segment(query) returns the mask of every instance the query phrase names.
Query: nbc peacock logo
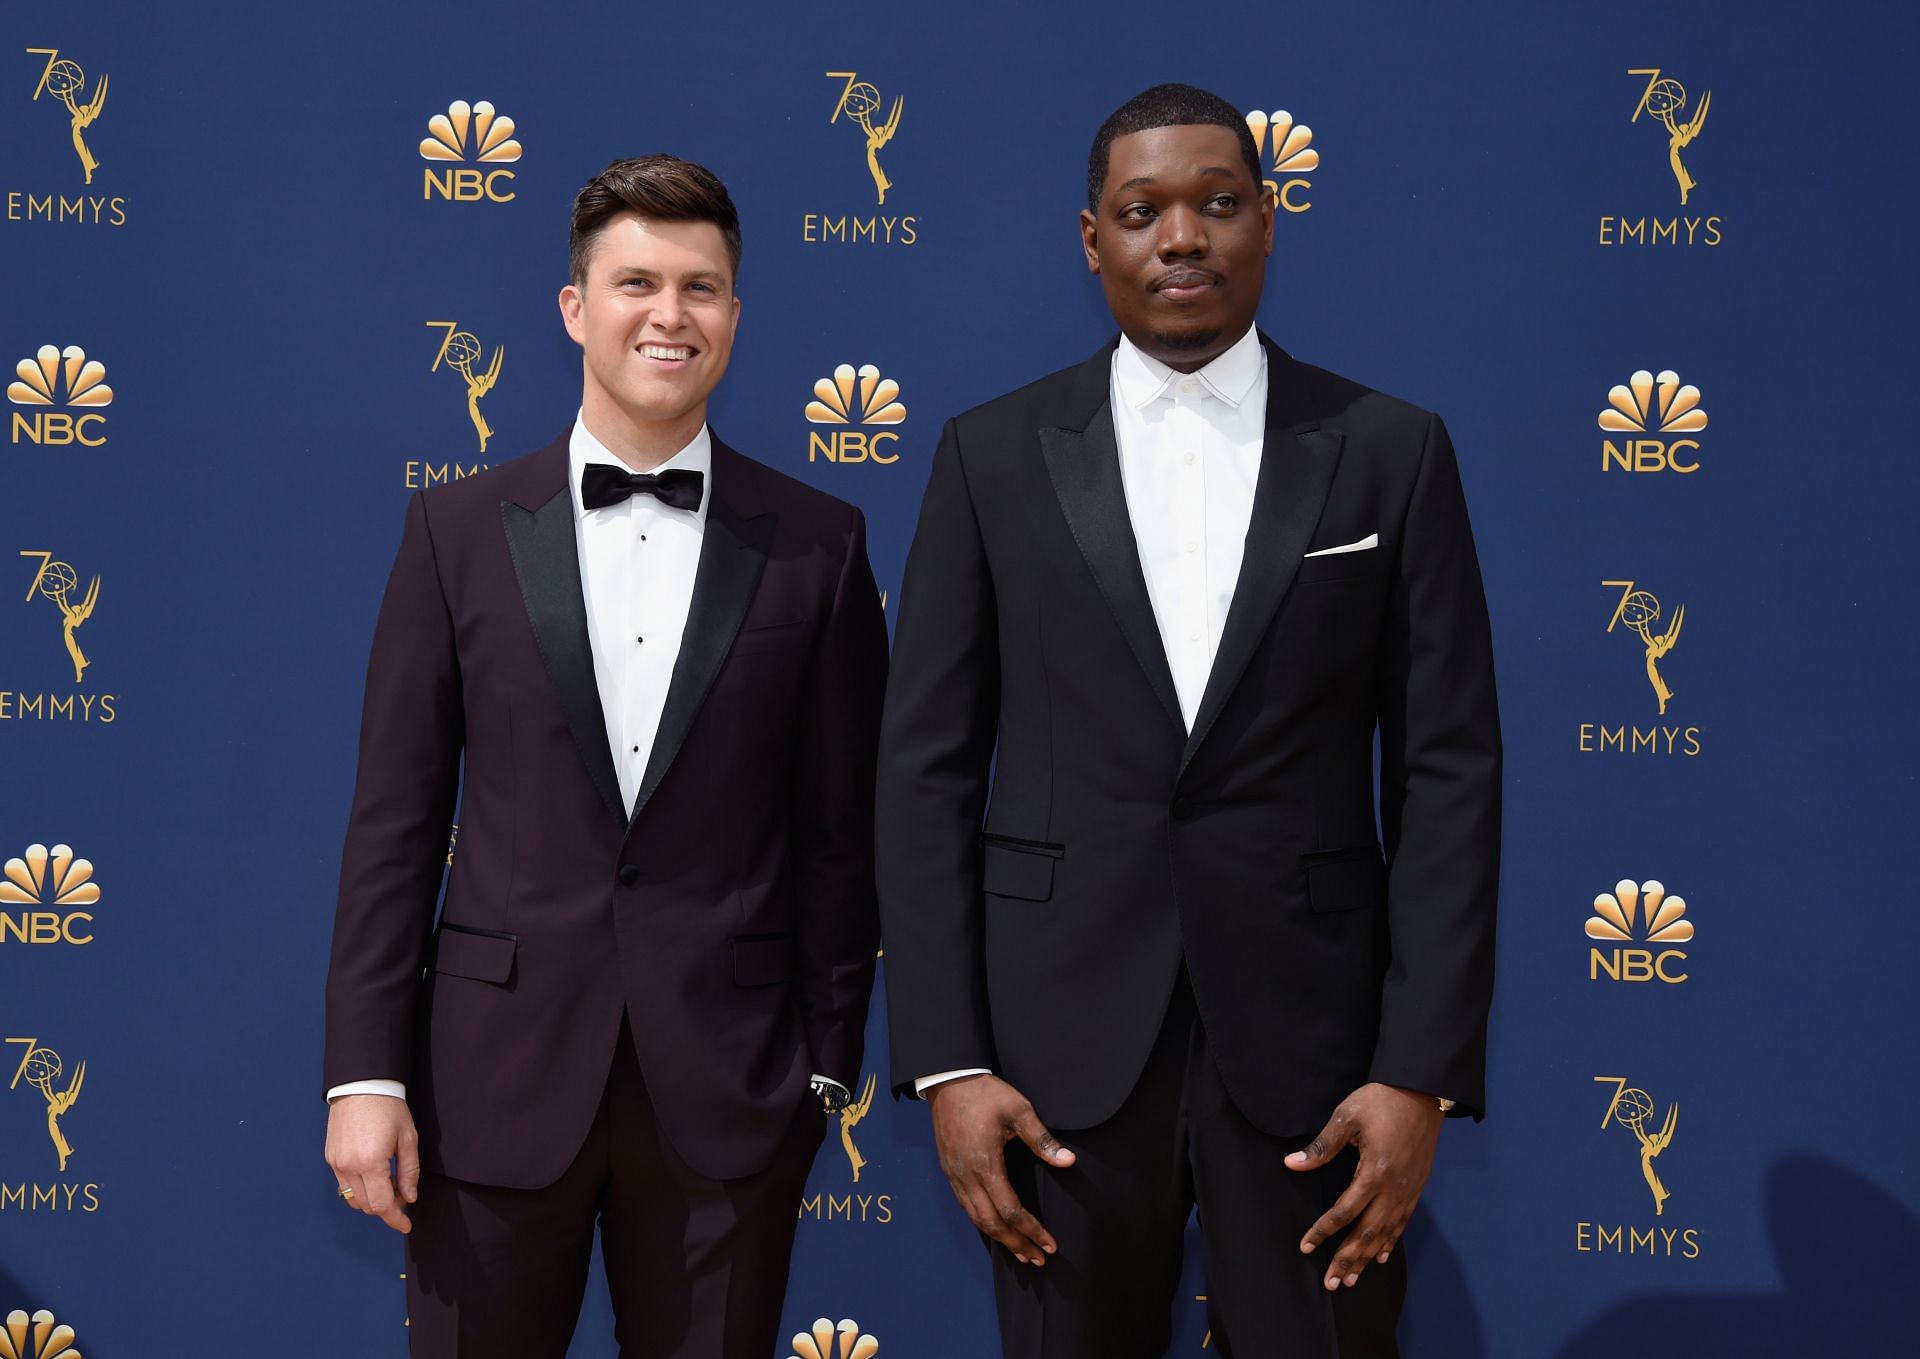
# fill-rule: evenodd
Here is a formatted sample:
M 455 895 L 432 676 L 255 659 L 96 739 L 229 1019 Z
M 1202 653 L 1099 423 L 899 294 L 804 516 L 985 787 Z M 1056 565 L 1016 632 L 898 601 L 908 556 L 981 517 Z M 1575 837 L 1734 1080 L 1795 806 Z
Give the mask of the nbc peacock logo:
M 92 942 L 93 915 L 85 908 L 97 905 L 102 899 L 101 886 L 94 880 L 95 866 L 65 844 L 46 845 L 30 844 L 21 857 L 8 859 L 0 873 L 0 943 L 85 945 Z
M 809 433 L 808 462 L 820 459 L 836 464 L 873 463 L 892 466 L 901 456 L 896 448 L 900 435 L 894 430 L 908 418 L 898 381 L 882 376 L 878 367 L 870 363 L 856 369 L 851 363 L 841 363 L 829 378 L 820 378 L 813 386 L 813 399 L 805 403 L 804 416 L 810 424 L 829 428 Z
M 1700 441 L 1690 436 L 1705 430 L 1709 422 L 1698 386 L 1683 382 L 1671 368 L 1656 375 L 1644 369 L 1635 372 L 1626 384 L 1616 385 L 1608 392 L 1607 405 L 1597 414 L 1598 427 L 1607 435 L 1624 435 L 1617 444 L 1613 438 L 1603 438 L 1602 471 L 1619 470 L 1638 473 L 1669 471 L 1686 474 L 1699 470 Z
M 22 1309 L 15 1309 L 6 1318 L 4 1330 L 0 1330 L 0 1359 L 82 1359 L 81 1351 L 76 1347 L 77 1334 L 71 1326 L 58 1322 L 52 1313 L 42 1308 L 30 1315 Z
M 1583 931 L 1594 944 L 1590 949 L 1589 978 L 1597 982 L 1603 976 L 1613 981 L 1679 984 L 1688 981 L 1687 954 L 1680 946 L 1693 941 L 1695 932 L 1684 897 L 1669 893 L 1661 881 L 1623 879 L 1612 890 L 1596 896 Z
M 1263 189 L 1269 201 L 1282 210 L 1295 214 L 1307 212 L 1313 205 L 1304 195 L 1312 188 L 1308 176 L 1320 168 L 1320 152 L 1312 146 L 1313 132 L 1306 124 L 1296 122 L 1292 113 L 1282 110 L 1268 113 L 1255 110 L 1246 115 L 1246 121 L 1260 155 L 1266 175 L 1263 179 Z
M 517 196 L 511 186 L 516 173 L 503 167 L 520 161 L 523 151 L 514 119 L 498 112 L 491 102 L 454 101 L 445 113 L 435 113 L 428 121 L 428 135 L 418 144 L 421 157 L 430 163 L 423 171 L 423 198 L 468 203 L 487 201 L 506 204 Z
M 7 388 L 7 400 L 15 407 L 10 424 L 11 442 L 51 446 L 80 445 L 97 448 L 106 442 L 106 417 L 100 412 L 114 401 L 114 391 L 106 382 L 106 367 L 77 344 L 60 348 L 48 343 L 16 364 L 16 377 Z
M 810 1330 L 795 1335 L 791 1341 L 792 1359 L 872 1359 L 880 1350 L 879 1340 L 870 1333 L 863 1333 L 857 1322 L 851 1319 L 843 1319 L 837 1324 L 824 1317 L 816 1320 Z

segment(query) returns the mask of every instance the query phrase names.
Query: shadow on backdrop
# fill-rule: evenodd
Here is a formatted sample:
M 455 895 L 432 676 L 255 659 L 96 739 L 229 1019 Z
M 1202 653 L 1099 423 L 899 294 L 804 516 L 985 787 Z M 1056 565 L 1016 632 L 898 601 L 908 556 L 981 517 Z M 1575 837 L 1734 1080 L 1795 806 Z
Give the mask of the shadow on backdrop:
M 1420 1209 L 1409 1222 L 1405 1237 L 1408 1262 L 1408 1293 L 1399 1333 L 1403 1353 L 1410 1356 L 1445 1355 L 1452 1359 L 1477 1359 L 1485 1353 L 1484 1330 L 1459 1258 L 1436 1227 L 1433 1213 Z
M 1870 1357 L 1920 1353 L 1920 1318 L 1909 1298 L 1915 1261 L 1920 1261 L 1920 1220 L 1860 1172 L 1817 1153 L 1799 1150 L 1774 1161 L 1766 1175 L 1764 1219 L 1782 1287 L 1776 1292 L 1659 1292 L 1630 1297 L 1599 1314 L 1555 1354 L 1557 1359 L 1617 1359 L 1625 1349 L 1638 1359 L 1701 1354 L 1752 1356 L 1812 1353 Z

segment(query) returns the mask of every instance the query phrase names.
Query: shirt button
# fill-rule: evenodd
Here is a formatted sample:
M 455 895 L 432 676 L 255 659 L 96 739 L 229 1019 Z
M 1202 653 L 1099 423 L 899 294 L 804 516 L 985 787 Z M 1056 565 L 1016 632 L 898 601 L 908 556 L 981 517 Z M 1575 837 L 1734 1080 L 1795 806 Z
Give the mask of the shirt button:
M 1198 542 L 1190 541 L 1185 544 L 1185 551 L 1189 554 L 1193 554 L 1197 552 L 1198 548 Z
M 1189 633 L 1189 640 L 1193 642 L 1198 643 L 1202 641 L 1203 637 L 1200 631 L 1196 630 Z
M 1185 378 L 1179 384 L 1179 388 L 1181 392 L 1189 394 L 1193 393 L 1197 388 L 1197 382 L 1191 378 Z
M 1189 451 L 1185 453 L 1183 460 L 1186 465 L 1193 465 L 1196 461 L 1196 453 Z
M 636 865 L 629 863 L 620 866 L 617 873 L 618 881 L 625 886 L 632 886 L 639 880 L 640 872 Z

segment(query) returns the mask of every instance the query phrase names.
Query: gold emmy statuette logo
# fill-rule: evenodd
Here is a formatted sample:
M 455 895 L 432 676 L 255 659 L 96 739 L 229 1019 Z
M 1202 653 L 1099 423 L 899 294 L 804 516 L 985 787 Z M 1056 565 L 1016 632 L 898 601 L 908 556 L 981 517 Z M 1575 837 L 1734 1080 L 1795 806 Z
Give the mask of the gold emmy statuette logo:
M 101 577 L 95 574 L 78 604 L 71 597 L 78 586 L 78 575 L 70 564 L 53 559 L 49 551 L 23 551 L 20 556 L 39 559 L 39 565 L 28 586 L 24 601 L 31 602 L 38 595 L 52 602 L 59 610 L 62 617 L 62 633 L 66 651 L 73 665 L 75 684 L 79 683 L 90 662 L 81 650 L 76 633 L 93 613 L 99 597 Z
M 0 911 L 0 945 L 11 939 L 26 943 L 83 945 L 92 941 L 93 935 L 81 932 L 94 918 L 81 908 L 96 905 L 101 899 L 100 885 L 93 880 L 94 866 L 86 859 L 75 857 L 71 846 L 32 844 L 21 858 L 8 859 L 0 873 L 0 905 L 37 908 L 18 912 Z
M 880 431 L 869 434 L 857 429 L 835 428 L 830 433 L 810 432 L 808 462 L 821 458 L 831 463 L 856 463 L 868 461 L 888 466 L 898 461 L 899 452 L 881 450 L 898 442 L 899 435 L 886 428 L 904 423 L 908 412 L 900 399 L 900 383 L 881 376 L 879 369 L 870 363 L 857 368 L 844 362 L 835 369 L 832 377 L 819 379 L 814 385 L 814 397 L 804 408 L 805 419 L 812 425 L 883 427 Z
M 869 1163 L 857 1147 L 852 1136 L 852 1130 L 870 1112 L 877 1086 L 877 1073 L 869 1073 L 858 1099 L 851 1102 L 840 1111 L 840 1136 L 851 1168 L 853 1183 L 859 1183 L 861 1169 Z
M 866 146 L 866 163 L 876 188 L 878 205 L 885 205 L 887 191 L 893 185 L 879 163 L 878 152 L 891 141 L 899 127 L 903 108 L 903 96 L 896 96 L 885 122 L 877 130 L 872 123 L 872 117 L 880 108 L 883 99 L 875 85 L 858 79 L 857 72 L 825 72 L 826 78 L 844 80 L 845 84 L 828 122 L 837 122 L 843 114 L 864 134 Z
M 1677 1101 L 1669 1105 L 1658 1133 L 1648 1133 L 1647 1126 L 1655 1115 L 1655 1102 L 1645 1090 L 1629 1086 L 1625 1077 L 1595 1076 L 1596 1083 L 1613 1085 L 1615 1089 L 1602 1121 L 1602 1130 L 1614 1124 L 1632 1132 L 1638 1144 L 1641 1172 L 1653 1196 L 1656 1216 L 1661 1215 L 1670 1196 L 1653 1163 L 1671 1144 L 1676 1129 L 1678 1109 Z
M 1596 423 L 1604 433 L 1625 435 L 1617 445 L 1611 437 L 1602 440 L 1602 469 L 1635 472 L 1673 471 L 1684 474 L 1699 470 L 1697 455 L 1701 446 L 1696 438 L 1678 437 L 1700 433 L 1709 425 L 1698 386 L 1682 383 L 1674 370 L 1663 370 L 1657 376 L 1645 369 L 1635 372 L 1626 384 L 1614 386 L 1608 393 L 1608 406 L 1599 412 Z
M 71 344 L 63 350 L 50 344 L 41 346 L 34 357 L 17 362 L 16 379 L 6 388 L 9 403 L 26 409 L 12 412 L 11 441 L 54 446 L 78 443 L 91 448 L 105 444 L 105 417 L 97 412 L 113 402 L 113 389 L 105 383 L 106 369 L 100 361 L 89 359 L 81 347 Z
M 32 97 L 37 102 L 43 94 L 51 95 L 63 104 L 69 118 L 72 143 L 83 169 L 86 184 L 91 185 L 98 162 L 82 135 L 100 116 L 107 95 L 108 77 L 103 74 L 98 78 L 91 97 L 75 98 L 81 95 L 86 83 L 86 74 L 75 61 L 60 58 L 58 50 L 50 48 L 26 48 L 29 54 L 47 56 L 46 64 Z
M 7 1316 L 4 1331 L 0 1331 L 0 1359 L 82 1359 L 81 1353 L 75 1346 L 76 1334 L 71 1326 L 56 1321 L 52 1313 L 42 1308 L 30 1316 L 23 1310 L 16 1309 Z
M 516 196 L 513 190 L 501 187 L 514 180 L 514 172 L 501 168 L 484 170 L 463 164 L 469 160 L 495 168 L 520 161 L 524 150 L 515 136 L 516 124 L 512 118 L 498 113 L 490 102 L 454 101 L 445 114 L 434 114 L 428 123 L 429 135 L 418 144 L 421 158 L 451 167 L 437 172 L 430 164 L 423 173 L 423 199 L 439 198 L 460 202 L 511 202 Z
M 791 1343 L 792 1359 L 870 1359 L 880 1351 L 879 1341 L 872 1335 L 862 1333 L 858 1324 L 851 1319 L 843 1319 L 836 1325 L 825 1317 L 816 1320 L 810 1331 L 796 1334 Z
M 1677 79 L 1664 78 L 1659 68 L 1629 69 L 1628 75 L 1648 77 L 1648 82 L 1630 120 L 1636 123 L 1643 113 L 1660 123 L 1668 133 L 1668 156 L 1670 167 L 1679 188 L 1681 205 L 1686 206 L 1690 194 L 1697 184 L 1681 157 L 1681 152 L 1697 139 L 1705 123 L 1711 99 L 1711 91 L 1703 94 L 1691 117 L 1684 122 L 1677 121 L 1688 105 L 1689 94 Z
M 1684 605 L 1677 607 L 1664 630 L 1656 634 L 1654 629 L 1661 619 L 1663 610 L 1660 601 L 1651 592 L 1636 589 L 1636 581 L 1607 580 L 1600 582 L 1604 587 L 1621 589 L 1621 598 L 1606 628 L 1609 634 L 1622 625 L 1641 640 L 1644 650 L 1645 672 L 1658 702 L 1659 715 L 1665 715 L 1674 693 L 1657 665 L 1677 646 L 1686 611 Z
M 1263 160 L 1270 163 L 1270 176 L 1262 181 L 1268 201 L 1290 213 L 1304 213 L 1313 205 L 1302 196 L 1310 187 L 1310 181 L 1303 177 L 1317 170 L 1320 164 L 1320 153 L 1311 146 L 1313 135 L 1308 125 L 1296 123 L 1289 111 L 1267 113 L 1255 111 L 1246 114 L 1246 121 Z
M 1613 981 L 1684 983 L 1690 975 L 1681 969 L 1688 955 L 1677 946 L 1694 940 L 1695 927 L 1686 917 L 1688 907 L 1684 897 L 1668 894 L 1662 882 L 1622 880 L 1609 892 L 1596 895 L 1583 931 L 1596 945 L 1590 949 L 1590 979 L 1598 980 L 1603 973 Z
M 503 362 L 504 346 L 497 346 L 485 371 L 476 376 L 471 365 L 484 353 L 484 346 L 472 333 L 460 329 L 455 321 L 430 321 L 425 324 L 430 328 L 443 328 L 446 333 L 430 367 L 430 371 L 438 371 L 443 363 L 465 381 L 467 411 L 479 439 L 479 451 L 484 453 L 494 432 L 480 411 L 479 402 L 497 385 Z
M 59 1121 L 78 1099 L 85 1078 L 86 1064 L 81 1060 L 63 1089 L 55 1090 L 64 1073 L 63 1061 L 56 1051 L 40 1044 L 37 1038 L 9 1037 L 4 1042 L 24 1046 L 25 1053 L 8 1086 L 9 1091 L 16 1089 L 22 1080 L 41 1094 L 46 1103 L 46 1128 L 58 1159 L 58 1170 L 64 1173 L 74 1149 L 64 1133 Z

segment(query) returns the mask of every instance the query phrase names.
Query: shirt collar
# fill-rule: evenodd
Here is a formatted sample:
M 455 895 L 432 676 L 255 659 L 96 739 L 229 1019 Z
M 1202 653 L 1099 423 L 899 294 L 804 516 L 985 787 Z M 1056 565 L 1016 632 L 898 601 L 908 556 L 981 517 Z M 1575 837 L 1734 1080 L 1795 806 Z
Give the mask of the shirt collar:
M 1191 376 L 1200 380 L 1208 393 L 1236 409 L 1247 396 L 1264 367 L 1265 355 L 1255 327 L 1251 327 L 1237 342 Z M 1123 333 L 1112 364 L 1118 395 L 1135 409 L 1142 409 L 1169 392 L 1175 379 L 1185 376 L 1141 351 Z
M 581 502 L 581 483 L 585 468 L 594 463 L 610 465 L 625 471 L 632 471 L 586 428 L 583 413 L 578 414 L 569 439 L 569 487 L 576 523 L 586 514 Z M 657 473 L 671 469 L 698 470 L 703 475 L 702 502 L 695 516 L 704 524 L 712 489 L 712 443 L 710 429 L 704 422 L 690 442 L 668 459 L 651 470 Z

